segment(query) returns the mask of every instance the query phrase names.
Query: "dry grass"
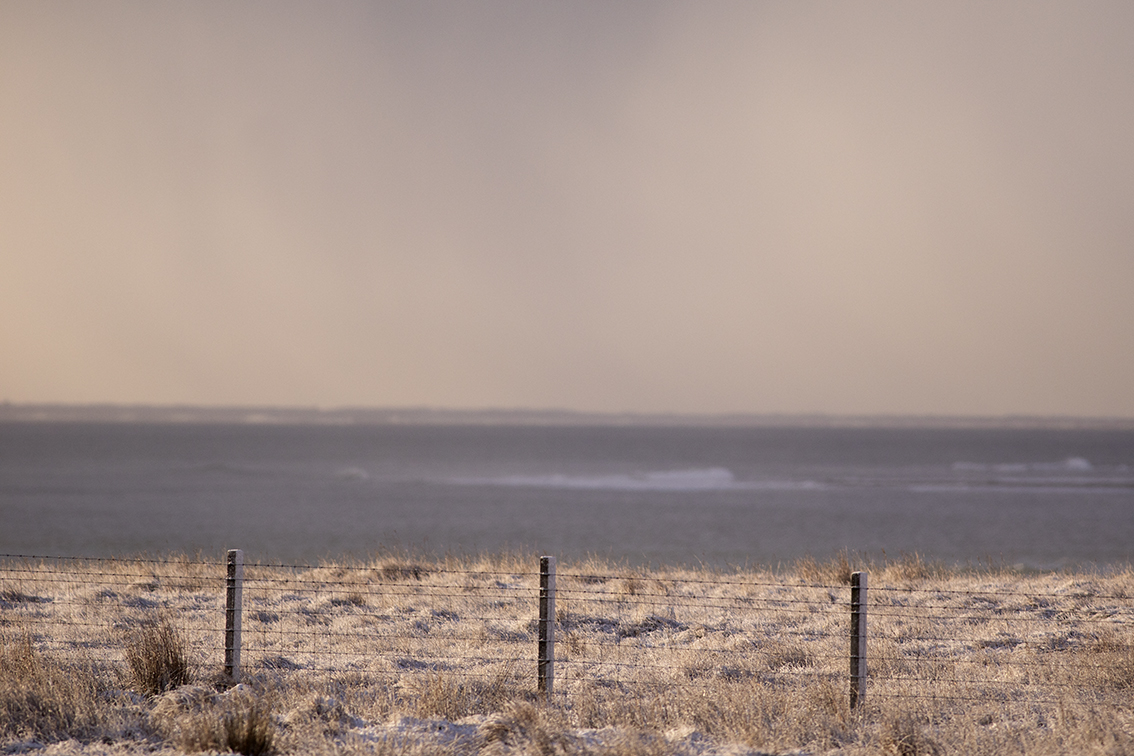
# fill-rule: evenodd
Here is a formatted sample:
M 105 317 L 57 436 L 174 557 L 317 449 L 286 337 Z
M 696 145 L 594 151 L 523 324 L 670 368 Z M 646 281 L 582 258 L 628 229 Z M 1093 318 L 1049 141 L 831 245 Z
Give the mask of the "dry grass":
M 221 694 L 204 686 L 184 686 L 162 696 L 154 705 L 150 721 L 153 729 L 164 738 L 186 752 L 221 751 L 257 756 L 274 752 L 277 728 L 269 702 L 245 686 L 237 686 Z
M 848 553 L 844 550 L 832 559 L 825 562 L 820 562 L 809 556 L 802 558 L 796 562 L 794 571 L 797 576 L 804 581 L 818 584 L 837 585 L 849 585 L 851 581 L 852 569 Z
M 57 739 L 63 737 L 82 737 L 100 734 L 111 719 L 102 700 L 108 689 L 103 675 L 81 656 L 67 661 L 38 651 L 30 635 L 20 634 L 0 639 L 0 732 L 21 739 Z
M 845 553 L 825 562 L 805 558 L 788 570 L 638 569 L 594 559 L 558 567 L 556 693 L 548 703 L 535 692 L 537 557 L 513 554 L 431 560 L 401 553 L 311 567 L 247 566 L 244 600 L 244 676 L 235 688 L 222 674 L 224 564 L 184 558 L 87 563 L 7 564 L 0 575 L 0 747 L 73 740 L 73 751 L 141 745 L 187 752 L 386 754 L 706 754 L 733 747 L 768 753 L 916 754 L 1119 753 L 1134 751 L 1134 715 L 1128 702 L 1134 687 L 1134 574 L 1128 571 L 1028 574 L 993 568 L 958 569 L 927 562 L 915 554 L 873 562 Z M 870 686 L 864 706 L 849 709 L 847 670 L 849 576 L 857 568 L 870 572 Z
M 136 691 L 148 695 L 155 695 L 187 684 L 192 680 L 184 642 L 167 617 L 161 617 L 154 621 L 145 621 L 128 642 L 125 649 L 125 656 Z

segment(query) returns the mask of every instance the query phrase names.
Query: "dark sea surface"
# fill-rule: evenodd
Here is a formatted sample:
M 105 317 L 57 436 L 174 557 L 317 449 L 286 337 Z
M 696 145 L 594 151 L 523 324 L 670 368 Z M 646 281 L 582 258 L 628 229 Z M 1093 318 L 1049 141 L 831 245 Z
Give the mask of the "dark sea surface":
M 989 562 L 1039 568 L 1134 561 L 1134 430 L 1081 429 L 729 427 L 624 427 L 437 425 L 317 426 L 0 422 L 0 554 L 102 556 L 185 552 L 220 557 L 227 548 L 245 548 L 248 560 L 301 561 L 365 555 L 384 548 L 463 553 L 513 548 L 570 558 L 592 553 L 638 563 L 775 564 L 808 555 L 825 559 L 844 549 L 872 556 L 912 553 L 951 563 Z

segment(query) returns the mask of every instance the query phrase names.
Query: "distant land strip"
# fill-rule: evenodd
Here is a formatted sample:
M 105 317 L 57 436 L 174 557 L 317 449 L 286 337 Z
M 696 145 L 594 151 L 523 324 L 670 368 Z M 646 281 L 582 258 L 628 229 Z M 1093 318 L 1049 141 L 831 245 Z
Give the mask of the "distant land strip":
M 24 404 L 0 402 L 0 422 L 79 422 L 102 423 L 333 425 L 505 425 L 532 426 L 777 427 L 1025 428 L 1134 430 L 1134 418 L 1031 416 L 837 415 L 833 414 L 752 414 L 609 413 L 562 410 L 504 409 L 372 408 L 358 407 L 330 408 L 306 407 L 159 405 L 100 404 Z

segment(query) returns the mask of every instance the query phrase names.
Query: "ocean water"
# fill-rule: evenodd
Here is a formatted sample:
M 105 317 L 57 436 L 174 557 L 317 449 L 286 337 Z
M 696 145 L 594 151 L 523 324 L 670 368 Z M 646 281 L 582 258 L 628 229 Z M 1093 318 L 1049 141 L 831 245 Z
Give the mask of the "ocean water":
M 638 563 L 775 564 L 808 555 L 824 559 L 844 549 L 873 556 L 912 553 L 952 563 L 994 562 L 1037 568 L 1130 562 L 1134 557 L 1134 431 L 1086 429 L 710 427 L 419 425 L 319 426 L 0 422 L 0 554 L 99 556 L 185 552 L 219 557 L 227 548 L 244 548 L 250 560 L 303 561 L 368 554 L 383 548 L 462 553 L 516 548 L 568 558 L 594 554 Z

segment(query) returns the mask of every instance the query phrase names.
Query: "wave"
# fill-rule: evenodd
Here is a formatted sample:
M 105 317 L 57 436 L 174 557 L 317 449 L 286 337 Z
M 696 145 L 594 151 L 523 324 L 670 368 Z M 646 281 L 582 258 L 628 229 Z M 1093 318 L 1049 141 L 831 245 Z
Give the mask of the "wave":
M 960 494 L 983 493 L 1011 494 L 1016 493 L 1089 494 L 1093 493 L 1108 494 L 1134 489 L 1134 481 L 1126 480 L 1105 480 L 1085 482 L 1073 479 L 1050 479 L 1041 481 L 1020 479 L 996 479 L 977 483 L 955 482 L 916 484 L 908 486 L 908 490 L 914 493 L 943 493 Z
M 960 462 L 954 463 L 953 470 L 960 472 L 985 472 L 1008 473 L 1042 472 L 1051 473 L 1069 473 L 1090 472 L 1095 469 L 1091 462 L 1081 457 L 1070 457 L 1058 462 L 1006 463 L 982 463 Z
M 370 474 L 364 469 L 357 467 L 345 467 L 339 469 L 334 473 L 335 477 L 340 478 L 365 481 L 370 479 Z
M 545 475 L 519 475 L 479 478 L 452 478 L 447 482 L 458 485 L 476 485 L 584 490 L 629 491 L 672 491 L 676 492 L 758 490 L 806 490 L 822 488 L 822 484 L 812 481 L 786 481 L 782 480 L 738 481 L 729 469 L 718 467 L 709 468 L 594 475 L 549 474 Z
M 190 465 L 186 468 L 195 473 L 199 472 L 248 477 L 263 477 L 275 475 L 278 471 L 265 467 L 247 464 L 218 461 L 209 461 Z

